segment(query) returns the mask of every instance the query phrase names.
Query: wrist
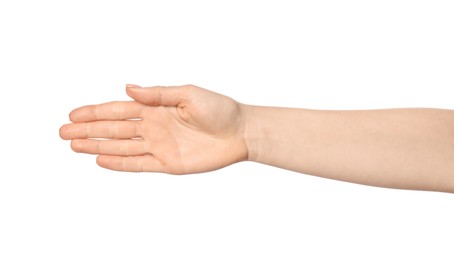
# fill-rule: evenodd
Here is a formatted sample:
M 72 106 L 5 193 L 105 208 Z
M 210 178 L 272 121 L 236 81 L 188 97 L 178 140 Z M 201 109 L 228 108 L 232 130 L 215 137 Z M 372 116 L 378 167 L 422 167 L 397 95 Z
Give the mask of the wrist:
M 244 104 L 240 104 L 243 120 L 243 134 L 242 132 L 244 142 L 247 150 L 247 154 L 246 161 L 252 161 L 257 162 L 259 153 L 260 141 L 260 132 L 261 134 L 260 127 L 259 116 L 258 116 L 260 108 L 257 106 L 248 105 Z

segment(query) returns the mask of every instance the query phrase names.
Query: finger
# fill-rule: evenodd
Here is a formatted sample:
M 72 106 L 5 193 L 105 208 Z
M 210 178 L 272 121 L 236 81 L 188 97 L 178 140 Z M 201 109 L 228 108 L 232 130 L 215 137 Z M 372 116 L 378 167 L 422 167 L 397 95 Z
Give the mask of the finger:
M 101 120 L 122 120 L 126 119 L 139 118 L 144 105 L 136 102 L 130 101 L 115 101 L 97 105 L 90 105 L 81 107 L 74 110 L 70 113 L 70 120 L 73 122 L 87 122 Z
M 64 125 L 60 130 L 60 135 L 64 140 L 75 139 L 98 138 L 118 139 L 142 137 L 141 129 L 141 125 L 142 121 L 97 121 L 95 122 L 79 123 L 75 123 Z
M 184 85 L 186 86 L 180 86 L 164 87 L 160 86 L 144 88 L 134 85 L 128 85 L 127 90 L 127 94 L 136 101 L 146 105 L 153 106 L 178 106 L 179 103 L 187 98 L 188 89 L 195 86 Z
M 118 155 L 121 156 L 134 156 L 143 155 L 147 153 L 145 143 L 143 140 L 102 140 L 80 139 L 76 139 L 71 141 L 71 148 L 76 152 L 92 154 Z
M 127 157 L 123 156 L 99 155 L 97 158 L 97 164 L 102 167 L 108 169 L 119 171 L 140 172 L 165 172 L 165 169 L 159 160 L 157 160 L 153 155 L 133 156 Z

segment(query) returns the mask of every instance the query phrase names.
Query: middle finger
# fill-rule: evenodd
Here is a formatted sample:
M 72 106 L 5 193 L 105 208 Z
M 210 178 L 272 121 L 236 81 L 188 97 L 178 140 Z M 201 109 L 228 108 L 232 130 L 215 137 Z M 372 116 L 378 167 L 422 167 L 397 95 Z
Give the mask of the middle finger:
M 76 123 L 70 124 L 63 126 L 61 130 L 61 134 L 62 138 L 67 140 L 72 139 L 100 138 L 115 139 L 121 139 L 141 137 L 141 120 L 133 120 L 129 121 L 101 121 L 82 123 Z

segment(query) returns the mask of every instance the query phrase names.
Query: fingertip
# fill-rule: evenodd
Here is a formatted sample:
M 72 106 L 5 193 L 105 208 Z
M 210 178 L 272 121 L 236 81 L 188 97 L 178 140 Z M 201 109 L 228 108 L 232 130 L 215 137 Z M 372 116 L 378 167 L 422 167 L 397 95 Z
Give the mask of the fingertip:
M 77 108 L 70 112 L 69 117 L 70 121 L 74 123 L 88 122 L 91 121 L 97 120 L 95 111 L 97 106 L 93 105 L 87 105 Z
M 98 155 L 96 159 L 96 163 L 101 167 L 106 169 L 118 171 L 122 171 L 119 167 L 121 160 L 118 159 L 122 157 L 117 156 L 105 155 Z
M 71 149 L 75 152 L 80 153 L 82 151 L 83 147 L 82 141 L 75 139 L 73 140 L 71 140 Z
M 131 84 L 127 84 L 126 87 L 126 92 L 128 96 L 134 99 L 136 98 L 134 97 L 137 91 L 138 90 L 143 89 L 143 88 L 137 85 Z
M 71 111 L 69 115 L 69 119 L 71 122 L 75 122 L 74 110 L 72 111 Z
M 98 155 L 96 159 L 96 163 L 99 164 L 97 165 L 103 168 L 107 168 L 106 165 L 106 156 L 102 155 Z
M 126 88 L 128 89 L 141 88 L 141 86 L 133 84 L 126 84 Z
M 66 133 L 66 129 L 68 124 L 64 124 L 66 125 L 61 126 L 59 130 L 59 134 L 61 139 L 65 140 L 69 140 L 69 139 Z
M 65 139 L 64 136 L 64 132 L 63 134 L 64 130 L 64 126 L 61 126 L 59 129 L 59 135 L 61 139 Z
M 126 92 L 130 97 L 130 93 L 132 92 L 135 92 L 137 90 L 142 89 L 142 87 L 138 85 L 132 84 L 126 84 Z
M 70 112 L 69 116 L 69 120 L 74 123 L 76 122 L 80 122 L 81 120 L 80 121 L 79 110 L 81 109 L 77 108 Z

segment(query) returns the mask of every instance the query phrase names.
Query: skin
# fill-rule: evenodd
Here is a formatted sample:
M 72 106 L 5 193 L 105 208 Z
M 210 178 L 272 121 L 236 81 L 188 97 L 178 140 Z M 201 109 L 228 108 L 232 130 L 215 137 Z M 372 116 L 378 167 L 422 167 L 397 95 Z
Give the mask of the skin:
M 125 92 L 135 101 L 115 102 L 86 106 L 73 110 L 70 114 L 71 123 L 61 127 L 60 136 L 66 140 L 70 140 L 73 151 L 98 155 L 97 162 L 101 167 L 119 171 L 144 172 L 161 172 L 173 174 L 185 174 L 212 171 L 234 163 L 247 160 L 322 177 L 368 185 L 392 188 L 454 192 L 454 111 L 438 109 L 398 109 L 342 111 L 315 110 L 291 108 L 263 107 L 241 104 L 230 98 L 208 90 L 191 85 L 171 87 L 154 87 L 144 88 L 129 84 Z

